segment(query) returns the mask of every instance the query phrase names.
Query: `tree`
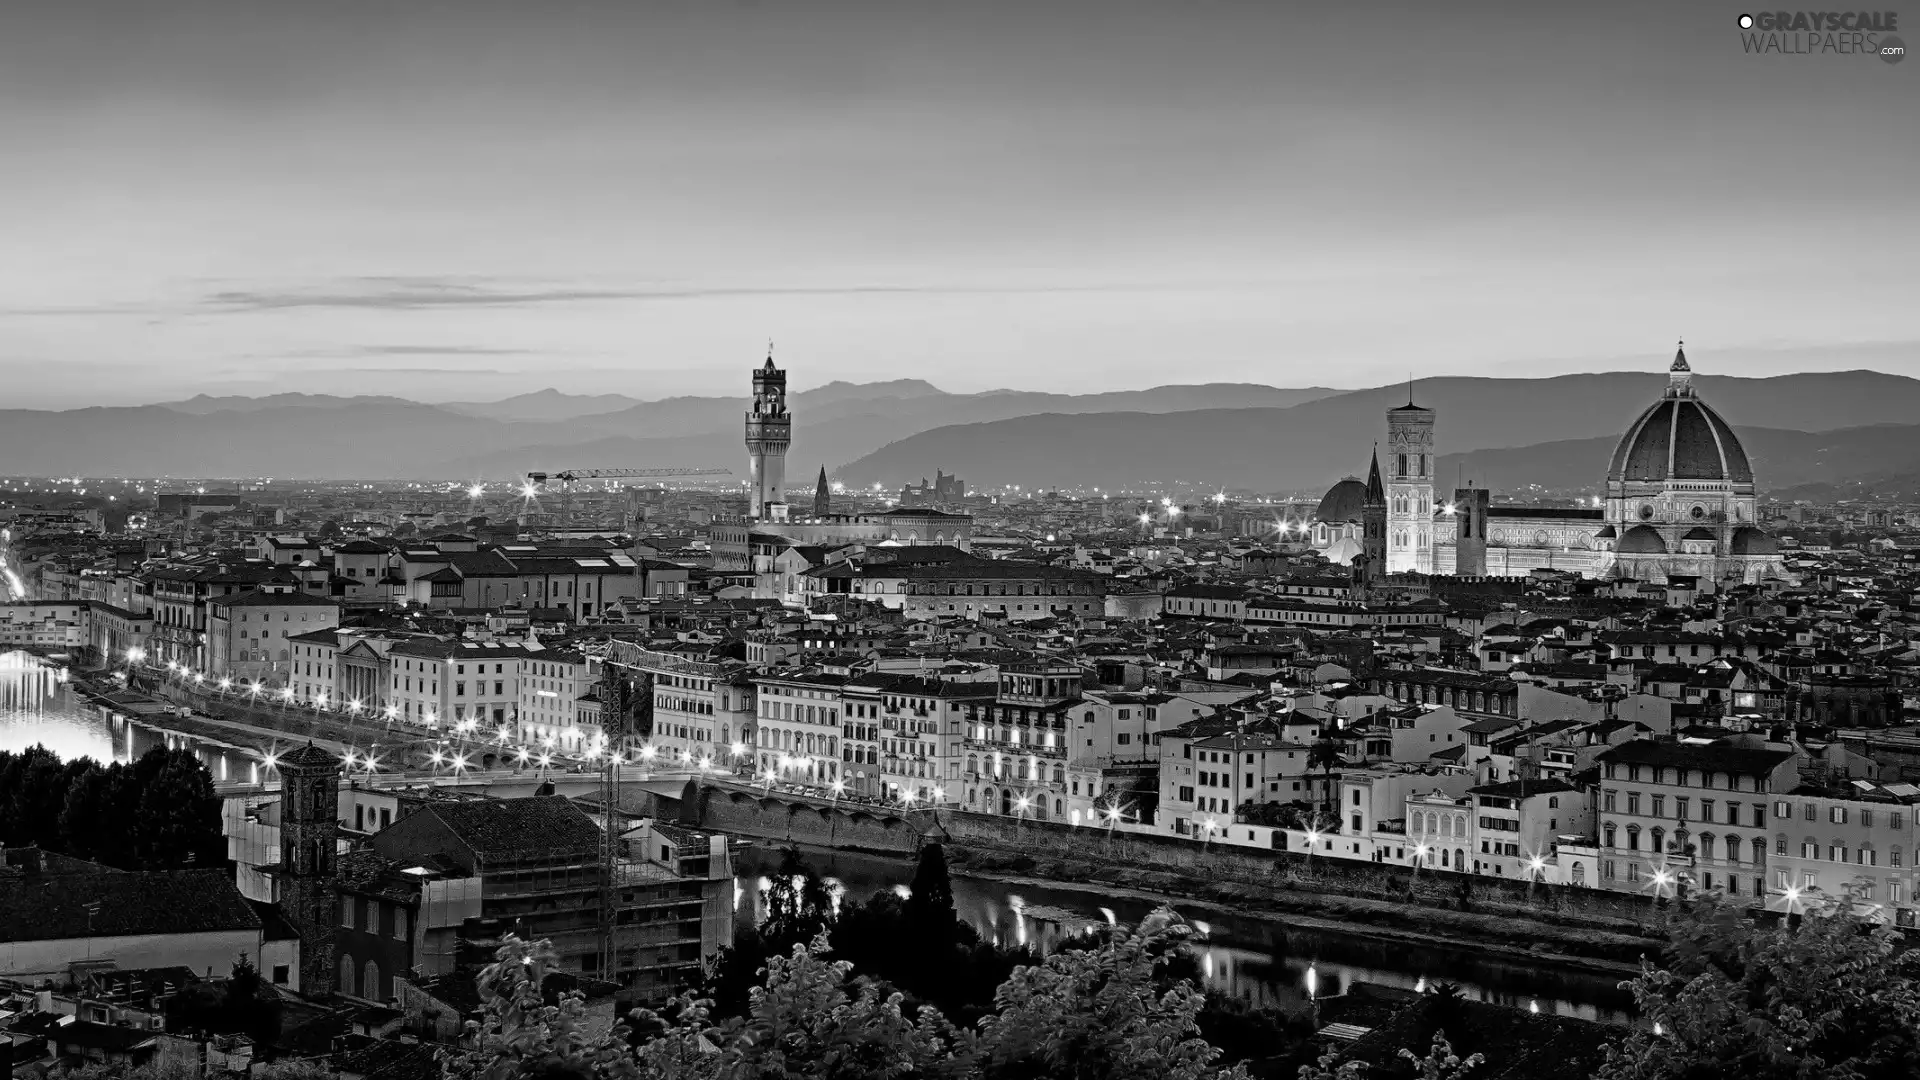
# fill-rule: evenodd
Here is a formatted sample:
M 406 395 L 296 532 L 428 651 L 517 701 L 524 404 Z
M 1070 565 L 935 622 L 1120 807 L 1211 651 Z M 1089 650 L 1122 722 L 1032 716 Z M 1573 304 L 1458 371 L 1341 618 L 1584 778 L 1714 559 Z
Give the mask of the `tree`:
M 1307 764 L 1309 771 L 1315 768 L 1322 769 L 1324 774 L 1323 804 L 1331 809 L 1334 799 L 1331 783 L 1333 770 L 1343 763 L 1341 745 L 1328 734 L 1324 734 L 1310 746 Z
M 59 823 L 71 777 L 56 755 L 42 745 L 36 744 L 14 757 L 0 777 L 0 800 L 7 803 L 4 825 L 6 832 L 0 839 L 15 845 L 36 845 L 58 851 L 63 847 Z
M 1643 961 L 1643 974 L 1630 984 L 1641 1016 L 1650 1024 L 1610 1046 L 1596 1080 L 1659 1080 L 1735 1076 L 1748 1080 L 1879 1080 L 1920 1074 L 1920 958 L 1901 948 L 1892 926 L 1871 923 L 1856 911 L 1854 897 L 1818 906 L 1803 916 L 1765 924 L 1708 894 L 1670 921 L 1666 967 Z
M 785 954 L 796 946 L 809 943 L 830 929 L 835 918 L 834 901 L 831 891 L 805 863 L 797 848 L 787 848 L 783 854 L 780 866 L 771 880 L 767 893 L 767 913 L 759 930 L 771 955 Z
M 220 802 L 207 768 L 187 750 L 175 750 L 162 762 L 150 781 L 138 794 L 138 814 L 133 823 L 134 853 L 138 862 L 147 869 L 172 869 L 194 864 L 204 865 L 220 859 L 224 845 L 220 824 Z
M 121 786 L 127 782 L 127 770 L 117 762 L 103 768 L 96 766 L 83 772 L 68 789 L 59 820 L 62 850 L 69 855 L 114 866 L 126 866 L 131 853 L 127 840 L 127 823 L 117 815 Z
M 1040 1080 L 1044 1078 L 1075 1078 L 1079 1080 L 1193 1080 L 1216 1076 L 1233 1080 L 1247 1075 L 1241 1066 L 1222 1071 L 1213 1066 L 1220 1052 L 1200 1038 L 1196 1020 L 1204 999 L 1191 982 L 1183 980 L 1163 993 L 1155 984 L 1155 969 L 1165 962 L 1169 944 L 1185 938 L 1191 931 L 1170 909 L 1161 908 L 1134 929 L 1115 930 L 1104 948 L 1061 952 L 1040 965 L 1018 968 L 995 996 L 996 1013 L 981 1022 L 981 1076 L 986 1080 Z
M 930 843 L 921 849 L 904 908 L 904 914 L 916 948 L 925 953 L 945 952 L 952 947 L 958 919 L 955 907 L 950 873 L 942 844 Z
M 633 1048 L 620 1031 L 596 1036 L 586 1028 L 584 1002 L 578 993 L 563 994 L 555 1005 L 545 1004 L 539 989 L 555 958 L 545 943 L 531 948 L 510 936 L 479 978 L 485 1019 L 468 1024 L 473 1047 L 450 1062 L 450 1075 L 478 1080 L 511 1080 L 603 1077 L 618 1080 L 710 1080 L 779 1077 L 862 1080 L 901 1077 L 965 1077 L 967 1038 L 929 1009 L 913 1022 L 902 1013 L 900 994 L 884 995 L 875 983 L 849 987 L 849 965 L 826 961 L 824 939 L 795 948 L 791 955 L 772 959 L 764 986 L 755 988 L 748 1016 L 715 1023 L 703 1002 L 684 994 L 664 1013 L 638 1012 L 639 1025 L 656 1033 Z

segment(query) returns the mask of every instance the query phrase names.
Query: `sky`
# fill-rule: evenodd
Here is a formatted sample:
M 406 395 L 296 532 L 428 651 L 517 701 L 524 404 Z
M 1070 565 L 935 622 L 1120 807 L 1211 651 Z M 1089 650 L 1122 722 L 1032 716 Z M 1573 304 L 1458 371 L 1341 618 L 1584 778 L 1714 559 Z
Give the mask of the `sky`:
M 488 400 L 540 388 L 635 395 L 738 392 L 771 341 L 794 386 L 915 376 L 957 392 L 1003 387 L 1077 392 L 1210 380 L 1357 387 L 1440 374 L 1525 376 L 1663 366 L 1681 336 L 1698 370 L 1740 374 L 1868 367 L 1918 376 L 1920 60 L 1889 65 L 1872 56 L 1743 54 L 1734 4 L 1387 3 L 744 0 L 328 0 L 10 0 L 0 13 L 0 406 L 54 408 L 167 400 L 203 393 L 391 393 L 426 400 Z

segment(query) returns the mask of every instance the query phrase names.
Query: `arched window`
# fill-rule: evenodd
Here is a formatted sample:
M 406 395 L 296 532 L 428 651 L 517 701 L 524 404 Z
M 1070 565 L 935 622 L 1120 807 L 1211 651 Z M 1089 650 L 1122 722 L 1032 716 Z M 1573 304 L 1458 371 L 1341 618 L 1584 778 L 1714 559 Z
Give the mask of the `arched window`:
M 364 970 L 364 997 L 376 1000 L 385 1000 L 387 995 L 383 994 L 380 981 L 381 977 L 381 971 L 377 962 L 369 959 Z
M 353 958 L 349 955 L 342 954 L 339 961 L 338 988 L 341 993 L 353 996 L 359 996 L 359 987 Z
M 1752 842 L 1752 862 L 1757 865 L 1764 865 L 1766 860 L 1766 843 L 1764 837 L 1755 837 Z M 1785 838 L 1781 837 L 1780 848 L 1784 851 Z
M 1716 837 L 1711 834 L 1702 834 L 1698 840 L 1698 854 L 1701 859 L 1715 859 L 1716 843 Z
M 1640 829 L 1638 825 L 1629 825 L 1627 828 L 1627 846 L 1628 850 L 1639 850 L 1640 846 L 1639 839 L 1640 833 Z
M 1611 824 L 1604 826 L 1604 846 L 1608 848 L 1613 848 L 1617 846 L 1617 838 L 1615 826 Z
M 1655 827 L 1649 831 L 1649 850 L 1656 853 L 1665 852 L 1665 830 L 1660 827 Z
M 1549 809 L 1557 809 L 1559 805 L 1557 796 L 1550 796 L 1548 804 Z

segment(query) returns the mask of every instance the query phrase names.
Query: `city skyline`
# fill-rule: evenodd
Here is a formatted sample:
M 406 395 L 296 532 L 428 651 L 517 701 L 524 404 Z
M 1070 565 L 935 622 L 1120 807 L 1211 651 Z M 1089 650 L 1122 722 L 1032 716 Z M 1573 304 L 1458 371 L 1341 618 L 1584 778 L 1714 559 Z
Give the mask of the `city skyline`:
M 633 4 L 461 5 L 453 14 L 363 6 L 176 4 L 163 17 L 133 5 L 77 3 L 21 13 L 0 49 L 1 135 L 21 151 L 0 216 L 14 242 L 0 258 L 0 371 L 14 407 L 57 408 L 286 391 L 488 401 L 543 388 L 644 397 L 735 393 L 735 371 L 773 339 L 797 386 L 916 377 L 957 393 L 1005 387 L 1070 392 L 1210 381 L 1364 388 L 1416 375 L 1547 375 L 1584 370 L 1642 370 L 1681 335 L 1729 375 L 1860 368 L 1920 375 L 1920 352 L 1903 301 L 1917 289 L 1911 220 L 1895 213 L 1920 153 L 1907 64 L 1742 54 L 1732 9 L 1609 8 L 1606 17 L 1495 4 L 1311 12 L 1273 5 L 810 6 Z

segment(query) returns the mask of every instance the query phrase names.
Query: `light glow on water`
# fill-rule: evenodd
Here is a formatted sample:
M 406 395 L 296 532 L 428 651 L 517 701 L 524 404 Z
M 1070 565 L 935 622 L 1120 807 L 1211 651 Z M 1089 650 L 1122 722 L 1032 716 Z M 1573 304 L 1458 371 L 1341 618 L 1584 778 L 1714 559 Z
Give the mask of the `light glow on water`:
M 0 750 L 20 752 L 39 743 L 67 762 L 86 756 L 100 762 L 131 762 L 157 745 L 193 749 L 218 780 L 224 780 L 250 759 L 242 750 L 224 748 L 189 736 L 138 723 L 119 715 L 110 715 L 87 701 L 68 684 L 63 670 L 21 650 L 0 652 Z

